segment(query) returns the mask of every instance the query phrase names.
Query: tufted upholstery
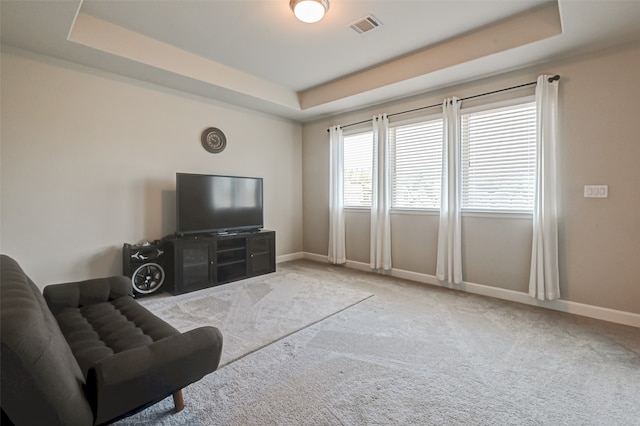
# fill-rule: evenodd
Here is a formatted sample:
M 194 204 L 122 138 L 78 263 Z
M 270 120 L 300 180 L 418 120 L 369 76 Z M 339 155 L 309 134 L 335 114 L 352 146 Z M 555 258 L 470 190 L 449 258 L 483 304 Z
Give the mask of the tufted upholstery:
M 1 405 L 14 424 L 40 424 L 41 419 L 48 419 L 50 424 L 86 425 L 93 423 L 93 414 L 89 404 L 84 395 L 82 373 L 59 327 L 36 286 L 23 272 L 17 263 L 12 259 L 2 256 L 0 265 L 1 275 L 0 285 L 1 339 Z M 40 413 L 35 413 L 36 406 Z
M 172 394 L 216 369 L 220 360 L 222 336 L 217 328 L 203 327 L 182 334 L 140 305 L 132 298 L 129 280 L 123 276 L 47 286 L 43 295 L 12 258 L 2 255 L 0 267 L 2 364 L 1 403 L 3 413 L 15 424 L 80 425 L 102 424 L 133 413 Z
M 61 329 L 82 371 L 85 378 L 90 367 L 102 359 L 120 352 L 149 344 L 164 338 L 179 334 L 177 330 L 145 309 L 132 298 L 130 292 L 131 286 L 127 277 L 112 277 L 102 280 L 89 280 L 82 283 L 82 290 L 79 283 L 46 286 L 43 294 Z

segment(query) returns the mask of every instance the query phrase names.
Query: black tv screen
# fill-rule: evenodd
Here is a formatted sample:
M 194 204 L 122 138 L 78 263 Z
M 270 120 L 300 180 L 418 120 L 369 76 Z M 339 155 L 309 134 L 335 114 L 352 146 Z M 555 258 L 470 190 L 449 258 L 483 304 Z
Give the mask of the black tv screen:
M 178 234 L 197 233 L 212 233 L 257 230 L 263 227 L 263 178 L 212 175 L 176 173 L 176 217 Z

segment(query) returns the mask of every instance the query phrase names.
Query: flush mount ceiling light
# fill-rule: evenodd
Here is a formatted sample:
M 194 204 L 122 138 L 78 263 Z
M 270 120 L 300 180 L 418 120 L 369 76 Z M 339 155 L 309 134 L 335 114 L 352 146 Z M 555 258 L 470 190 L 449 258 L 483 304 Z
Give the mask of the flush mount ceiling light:
M 329 0 L 290 0 L 290 7 L 299 20 L 306 23 L 315 23 L 322 19 L 329 8 Z

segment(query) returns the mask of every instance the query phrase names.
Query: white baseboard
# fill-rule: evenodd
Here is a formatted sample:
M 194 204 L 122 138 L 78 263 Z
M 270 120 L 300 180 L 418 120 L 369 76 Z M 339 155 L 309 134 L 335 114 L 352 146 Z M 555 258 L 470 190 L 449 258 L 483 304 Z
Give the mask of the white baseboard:
M 276 258 L 276 263 L 280 263 L 293 260 L 301 259 L 304 257 L 303 252 L 297 252 L 299 253 L 294 253 L 278 256 Z
M 325 263 L 329 263 L 328 261 L 328 257 L 325 255 L 321 255 L 307 252 L 303 252 L 302 254 L 304 259 L 312 260 L 318 262 Z
M 640 314 L 622 311 L 564 300 L 543 301 L 533 298 L 526 293 L 469 282 L 464 282 L 459 285 L 450 285 L 446 283 L 441 283 L 436 277 L 432 275 L 397 269 L 392 269 L 391 276 L 417 282 L 466 292 L 549 309 L 616 323 L 640 328 Z M 347 261 L 346 267 L 363 271 L 371 272 L 370 265 L 362 262 Z M 328 263 L 327 256 L 304 252 L 302 258 L 324 263 Z

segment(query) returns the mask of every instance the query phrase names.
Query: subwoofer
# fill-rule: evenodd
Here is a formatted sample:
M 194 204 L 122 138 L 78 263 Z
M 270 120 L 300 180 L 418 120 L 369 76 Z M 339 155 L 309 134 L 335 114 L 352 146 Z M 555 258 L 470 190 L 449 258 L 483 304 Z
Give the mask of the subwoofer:
M 149 243 L 138 244 L 132 245 L 125 242 L 123 246 L 123 274 L 130 277 L 133 291 L 134 297 L 142 297 L 168 290 L 163 287 L 165 276 L 165 272 L 163 266 L 163 256 L 164 252 L 161 241 L 156 241 Z

